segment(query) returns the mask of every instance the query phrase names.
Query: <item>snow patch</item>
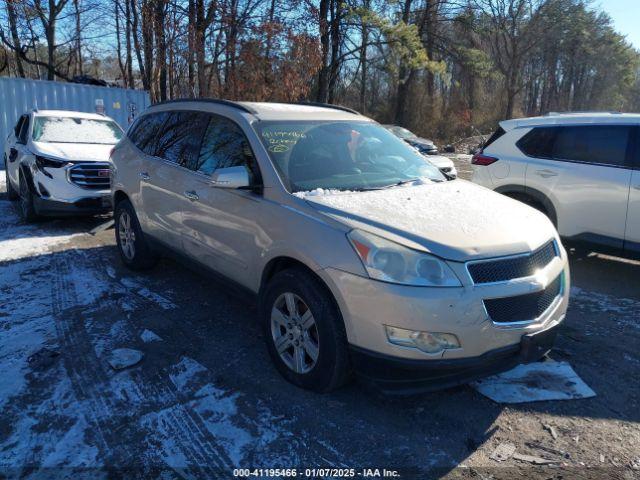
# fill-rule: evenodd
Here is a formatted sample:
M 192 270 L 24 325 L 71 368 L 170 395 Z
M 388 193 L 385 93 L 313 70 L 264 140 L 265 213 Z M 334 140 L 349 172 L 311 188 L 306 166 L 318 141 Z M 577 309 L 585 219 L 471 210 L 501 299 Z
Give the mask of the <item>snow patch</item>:
M 293 195 L 303 199 L 307 197 L 324 196 L 330 195 L 347 194 L 355 193 L 355 192 L 347 190 L 329 189 L 318 188 L 308 191 L 302 191 L 294 192 Z
M 128 278 L 120 278 L 120 283 L 126 287 L 134 290 L 136 294 L 158 305 L 165 310 L 178 308 L 172 301 L 165 297 L 150 290 L 134 279 Z
M 571 303 L 579 309 L 591 312 L 608 312 L 612 315 L 608 317 L 620 325 L 629 327 L 640 328 L 640 301 L 634 299 L 617 297 L 610 295 L 586 290 L 573 286 L 571 289 Z
M 155 342 L 162 341 L 162 338 L 153 332 L 153 331 L 146 329 L 141 333 L 140 337 L 144 343 L 150 343 Z
M 108 360 L 109 365 L 115 370 L 120 370 L 131 367 L 135 365 L 141 361 L 143 357 L 143 353 L 137 350 L 126 348 L 120 348 L 112 351 L 110 356 Z

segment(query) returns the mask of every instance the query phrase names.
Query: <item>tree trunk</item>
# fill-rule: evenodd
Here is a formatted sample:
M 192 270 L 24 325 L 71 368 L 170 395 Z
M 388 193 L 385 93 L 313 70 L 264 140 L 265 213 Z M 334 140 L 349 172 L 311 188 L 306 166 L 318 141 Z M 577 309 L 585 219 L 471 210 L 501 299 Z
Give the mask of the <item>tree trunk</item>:
M 340 0 L 332 0 L 331 4 L 331 22 L 330 26 L 331 42 L 331 57 L 329 73 L 329 79 L 327 99 L 328 103 L 334 103 L 336 98 L 336 91 L 340 66 L 341 32 L 340 30 L 342 17 L 342 5 Z
M 406 104 L 411 81 L 414 75 L 414 72 L 407 68 L 405 65 L 401 64 L 399 70 L 396 100 L 395 123 L 399 125 L 404 125 L 405 121 L 405 116 Z M 405 0 L 402 13 L 402 21 L 408 25 L 410 18 L 412 0 Z
M 366 94 L 367 90 L 366 87 L 368 71 L 367 70 L 368 65 L 367 52 L 367 46 L 369 35 L 368 26 L 364 20 L 362 23 L 362 42 L 360 52 L 361 76 L 359 98 L 359 108 L 361 113 L 366 114 Z M 364 8 L 368 10 L 370 7 L 370 0 L 364 0 Z
M 56 46 L 55 42 L 56 22 L 56 17 L 57 5 L 55 4 L 55 0 L 49 0 L 49 12 L 48 10 L 49 17 L 47 22 L 45 22 L 45 35 L 47 43 L 47 80 L 55 81 L 55 54 Z
M 132 26 L 131 26 L 134 45 L 142 82 L 144 90 L 150 91 L 151 87 L 150 76 L 150 72 L 146 67 L 147 63 L 146 56 L 147 51 L 144 31 L 145 29 L 143 24 L 143 38 L 144 48 L 140 45 L 139 28 L 140 20 L 136 0 L 126 0 L 130 1 Z M 145 55 L 143 59 L 143 51 Z
M 154 20 L 155 28 L 155 33 L 157 48 L 157 54 L 156 63 L 158 68 L 159 82 L 159 97 L 161 102 L 167 100 L 167 50 L 165 28 L 165 0 L 155 0 L 155 16 Z
M 77 71 L 79 75 L 83 75 L 83 68 L 82 45 L 81 35 L 82 33 L 79 0 L 73 0 L 74 8 L 75 19 L 76 39 L 76 51 Z
M 326 103 L 328 99 L 329 81 L 329 65 L 328 65 L 330 46 L 329 24 L 328 17 L 330 0 L 320 0 L 319 11 L 319 29 L 321 49 L 321 67 L 318 74 L 318 87 L 316 99 L 319 102 Z
M 126 82 L 126 86 L 130 88 L 135 88 L 135 82 L 133 73 L 132 56 L 131 33 L 130 17 L 131 17 L 130 5 L 129 0 L 125 0 L 125 37 L 126 59 L 127 78 Z
M 6 1 L 10 31 L 14 48 L 15 46 L 14 54 L 18 76 L 25 78 L 25 72 L 20 54 L 22 47 L 19 36 L 17 26 L 17 15 L 14 4 L 16 0 L 8 0 Z
M 188 77 L 189 95 L 195 98 L 195 67 L 194 63 L 195 49 L 196 13 L 195 0 L 188 0 L 188 44 L 187 61 Z

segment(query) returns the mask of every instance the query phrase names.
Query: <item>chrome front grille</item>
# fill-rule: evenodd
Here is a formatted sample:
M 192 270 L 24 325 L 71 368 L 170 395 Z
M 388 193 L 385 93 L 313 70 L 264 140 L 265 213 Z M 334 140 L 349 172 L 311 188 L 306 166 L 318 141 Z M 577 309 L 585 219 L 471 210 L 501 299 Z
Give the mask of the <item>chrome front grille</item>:
M 467 264 L 468 271 L 472 279 L 475 284 L 482 284 L 500 282 L 531 276 L 535 274 L 537 270 L 544 269 L 558 254 L 554 239 L 547 243 L 533 252 L 529 254 L 518 255 L 499 259 L 475 261 Z
M 79 163 L 70 168 L 68 172 L 68 177 L 70 182 L 82 188 L 92 190 L 106 190 L 110 189 L 110 175 L 109 164 L 105 162 L 92 162 L 90 163 Z

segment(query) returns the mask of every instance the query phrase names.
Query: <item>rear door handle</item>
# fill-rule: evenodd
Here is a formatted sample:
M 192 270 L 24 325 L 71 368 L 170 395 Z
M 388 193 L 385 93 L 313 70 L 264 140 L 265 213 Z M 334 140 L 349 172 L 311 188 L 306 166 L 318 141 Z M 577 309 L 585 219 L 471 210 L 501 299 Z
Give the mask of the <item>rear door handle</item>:
M 193 202 L 199 200 L 199 197 L 195 191 L 185 191 L 184 194 L 184 196 Z
M 536 171 L 537 175 L 542 176 L 540 177 L 547 178 L 556 176 L 559 174 L 556 172 L 551 170 L 547 170 L 546 169 L 542 170 L 538 170 Z
M 151 179 L 148 173 L 146 172 L 140 172 L 139 174 L 139 178 L 146 181 Z

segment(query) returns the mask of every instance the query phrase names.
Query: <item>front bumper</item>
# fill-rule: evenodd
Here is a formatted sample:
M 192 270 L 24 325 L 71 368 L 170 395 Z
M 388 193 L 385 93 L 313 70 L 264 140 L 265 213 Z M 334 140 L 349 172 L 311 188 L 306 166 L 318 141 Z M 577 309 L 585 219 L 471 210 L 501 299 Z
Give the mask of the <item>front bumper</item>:
M 390 381 L 405 370 L 417 370 L 415 381 L 430 380 L 425 372 L 431 370 L 437 372 L 444 369 L 443 376 L 451 378 L 440 385 L 463 383 L 474 377 L 476 372 L 481 376 L 508 369 L 524 360 L 521 353 L 524 337 L 557 327 L 564 319 L 568 305 L 570 286 L 570 274 L 565 250 L 560 247 L 558 256 L 534 276 L 487 284 L 474 284 L 465 263 L 447 262 L 462 282 L 462 287 L 446 288 L 415 287 L 381 282 L 330 267 L 318 272 L 333 293 L 343 317 L 348 340 L 351 346 L 356 367 L 367 379 L 377 377 L 370 372 L 396 371 L 394 374 L 382 375 L 382 380 Z M 542 291 L 552 287 L 560 277 L 560 291 L 537 318 L 524 321 L 494 321 L 485 307 L 485 300 L 516 297 Z M 434 332 L 454 334 L 462 346 L 435 354 L 429 354 L 417 349 L 390 343 L 385 332 L 385 325 L 413 331 Z M 390 362 L 399 364 L 399 369 L 384 367 Z M 534 358 L 527 354 L 527 359 Z
M 355 371 L 360 379 L 386 394 L 408 395 L 448 388 L 468 383 L 481 378 L 509 370 L 519 364 L 535 362 L 549 352 L 553 346 L 559 325 L 556 324 L 546 330 L 522 336 L 520 343 L 489 351 L 476 357 L 455 359 L 425 360 L 402 359 L 351 346 L 351 360 Z
M 69 167 L 55 168 L 46 168 L 46 175 L 32 164 L 31 172 L 33 179 L 34 206 L 39 215 L 48 216 L 73 216 L 92 215 L 108 213 L 112 210 L 112 201 L 110 189 L 91 189 L 83 188 L 69 181 Z
M 112 201 L 110 196 L 90 197 L 81 198 L 72 202 L 65 202 L 43 198 L 36 196 L 34 199 L 34 205 L 36 210 L 39 215 L 48 216 L 70 216 L 93 215 L 109 213 L 112 209 Z

